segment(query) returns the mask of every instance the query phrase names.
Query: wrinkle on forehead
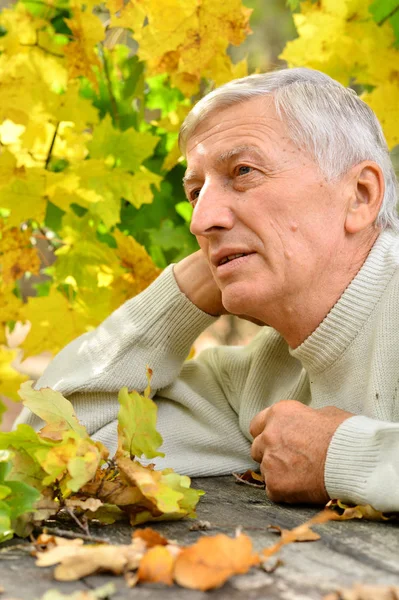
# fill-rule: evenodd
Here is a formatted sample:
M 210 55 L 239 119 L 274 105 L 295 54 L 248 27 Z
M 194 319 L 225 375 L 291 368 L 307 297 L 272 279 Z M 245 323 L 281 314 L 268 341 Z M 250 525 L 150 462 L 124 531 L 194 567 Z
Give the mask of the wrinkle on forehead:
M 210 113 L 204 120 L 199 122 L 187 141 L 186 148 L 186 155 L 195 147 L 204 142 L 211 136 L 220 132 L 224 133 L 239 126 L 263 126 L 267 130 L 274 131 L 283 128 L 284 132 L 287 132 L 286 126 L 282 118 L 277 114 L 273 98 L 270 96 L 258 96 L 242 102 L 239 102 L 235 104 Z

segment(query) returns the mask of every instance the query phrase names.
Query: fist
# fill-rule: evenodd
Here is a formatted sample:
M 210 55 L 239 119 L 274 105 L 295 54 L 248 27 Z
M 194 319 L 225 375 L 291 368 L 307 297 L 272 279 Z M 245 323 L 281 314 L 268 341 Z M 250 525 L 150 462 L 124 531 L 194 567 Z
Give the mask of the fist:
M 266 482 L 267 496 L 276 502 L 325 504 L 329 499 L 324 482 L 324 469 L 328 447 L 335 431 L 342 422 L 353 415 L 350 413 L 331 406 L 320 409 L 314 409 L 294 400 L 283 400 L 259 413 L 251 422 L 250 432 L 254 439 L 251 450 L 251 457 L 260 464 L 260 468 Z

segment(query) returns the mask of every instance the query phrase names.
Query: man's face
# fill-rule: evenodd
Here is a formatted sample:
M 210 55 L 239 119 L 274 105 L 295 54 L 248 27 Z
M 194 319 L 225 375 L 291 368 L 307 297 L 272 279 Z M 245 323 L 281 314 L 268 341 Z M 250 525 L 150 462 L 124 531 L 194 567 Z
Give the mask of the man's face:
M 340 246 L 344 230 L 345 213 L 341 193 L 341 183 L 327 184 L 315 163 L 304 150 L 296 146 L 289 138 L 285 124 L 278 117 L 271 97 L 258 97 L 212 114 L 194 131 L 187 144 L 187 170 L 185 180 L 186 193 L 194 207 L 191 228 L 208 260 L 214 278 L 222 293 L 223 304 L 229 312 L 250 316 L 272 323 L 273 319 L 269 320 L 276 309 L 290 313 L 327 279 L 329 266 Z

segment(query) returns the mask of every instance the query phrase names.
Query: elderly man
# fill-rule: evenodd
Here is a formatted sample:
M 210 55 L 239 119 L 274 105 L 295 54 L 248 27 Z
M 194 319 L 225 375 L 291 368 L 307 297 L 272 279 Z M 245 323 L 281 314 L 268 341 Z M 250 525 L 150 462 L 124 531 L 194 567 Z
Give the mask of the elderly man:
M 374 113 L 351 91 L 316 70 L 294 69 L 243 78 L 224 85 L 203 98 L 188 115 L 181 131 L 181 145 L 188 167 L 184 182 L 188 199 L 194 207 L 191 229 L 202 250 L 167 268 L 149 288 L 123 305 L 98 328 L 70 343 L 53 361 L 35 388 L 49 386 L 68 396 L 91 435 L 113 449 L 116 444 L 117 393 L 121 387 L 144 390 L 147 364 L 154 370 L 152 388 L 159 408 L 158 421 L 166 457 L 157 461 L 158 467 L 170 466 L 190 475 L 215 475 L 256 466 L 256 460 L 265 476 L 269 498 L 276 501 L 324 503 L 330 498 L 369 504 L 383 511 L 399 510 L 399 229 L 395 177 L 384 138 Z M 246 348 L 222 347 L 207 350 L 195 359 L 184 362 L 197 335 L 221 314 L 227 312 L 266 325 Z M 24 412 L 23 421 L 33 422 Z

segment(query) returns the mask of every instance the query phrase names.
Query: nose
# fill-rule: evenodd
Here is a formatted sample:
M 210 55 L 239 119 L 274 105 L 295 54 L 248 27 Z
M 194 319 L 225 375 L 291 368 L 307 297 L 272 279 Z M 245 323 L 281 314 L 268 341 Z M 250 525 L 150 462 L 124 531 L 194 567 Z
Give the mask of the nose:
M 210 182 L 206 182 L 201 189 L 193 211 L 190 229 L 195 236 L 209 236 L 222 229 L 232 230 L 234 223 L 234 213 L 232 209 L 232 200 L 230 191 L 215 183 Z

